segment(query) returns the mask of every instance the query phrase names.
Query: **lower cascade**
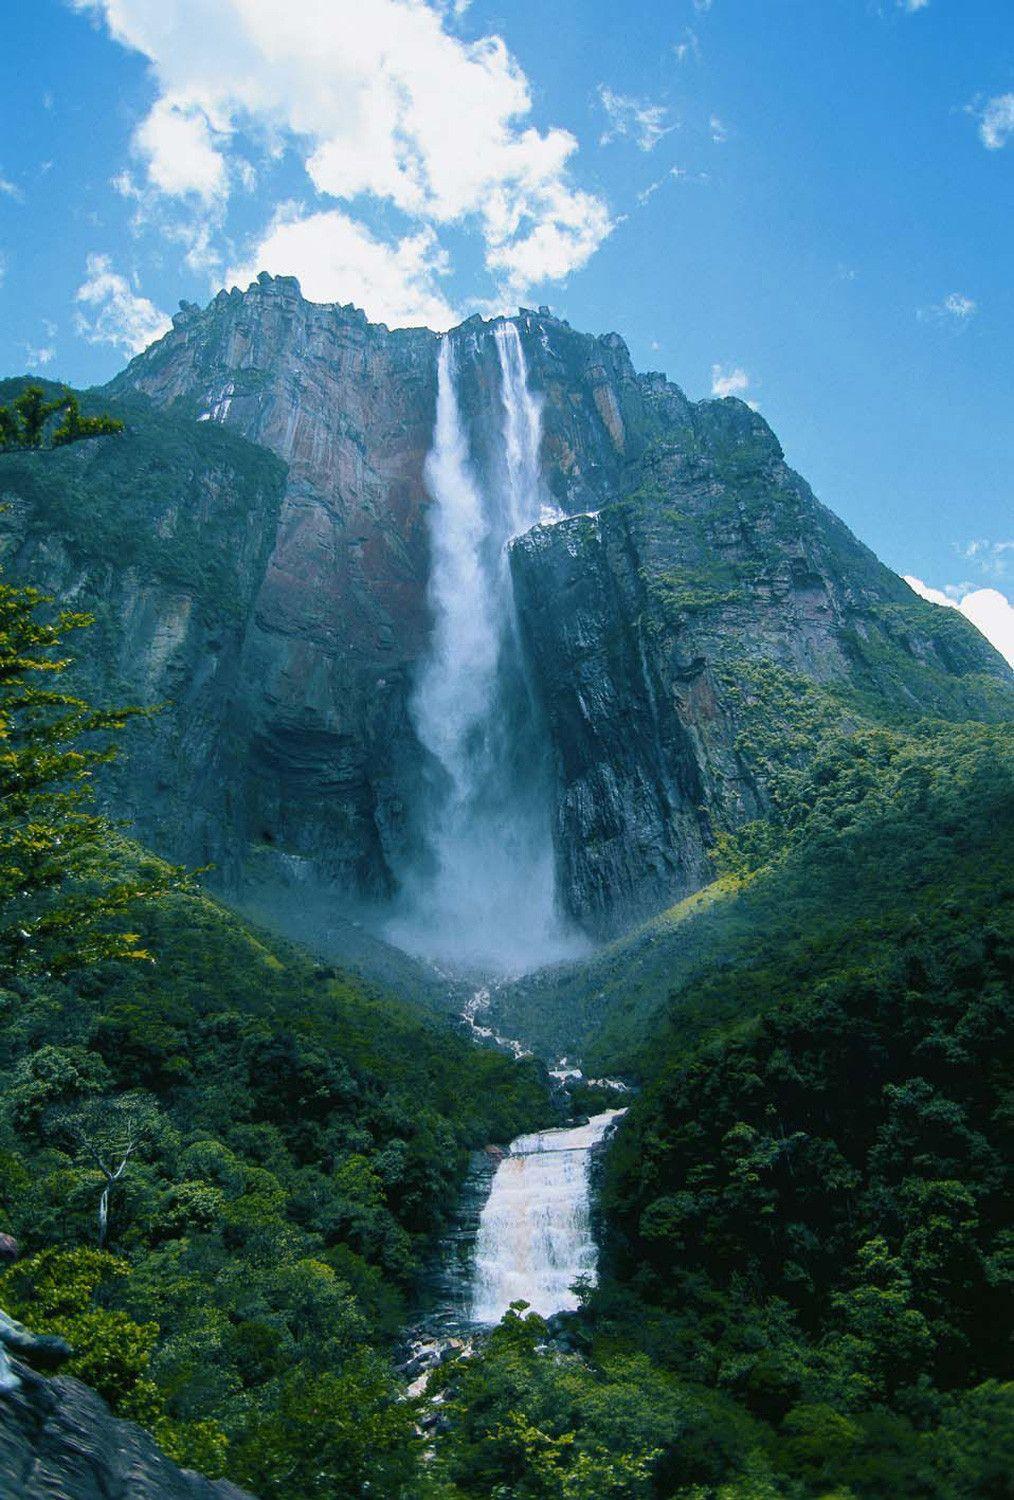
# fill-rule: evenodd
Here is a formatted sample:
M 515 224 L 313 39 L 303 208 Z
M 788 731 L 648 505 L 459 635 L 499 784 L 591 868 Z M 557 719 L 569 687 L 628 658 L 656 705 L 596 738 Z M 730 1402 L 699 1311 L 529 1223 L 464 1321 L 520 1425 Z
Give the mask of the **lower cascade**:
M 580 1279 L 595 1280 L 598 1253 L 592 1232 L 590 1208 L 590 1173 L 592 1153 L 624 1110 L 609 1110 L 592 1117 L 587 1124 L 517 1137 L 497 1169 L 480 1219 L 476 1243 L 470 1314 L 473 1324 L 496 1324 L 514 1301 L 522 1300 L 543 1317 L 574 1308 L 579 1304 L 572 1287 Z

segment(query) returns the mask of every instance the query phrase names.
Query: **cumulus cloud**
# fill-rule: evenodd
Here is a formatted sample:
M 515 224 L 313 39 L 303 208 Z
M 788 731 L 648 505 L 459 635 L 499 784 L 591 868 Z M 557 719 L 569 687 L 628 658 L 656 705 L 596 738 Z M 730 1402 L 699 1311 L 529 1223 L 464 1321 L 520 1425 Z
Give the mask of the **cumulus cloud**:
M 930 0 L 896 0 L 897 7 L 907 13 L 915 13 L 923 10 L 928 7 Z
M 607 85 L 599 84 L 599 98 L 608 120 L 607 128 L 600 137 L 600 144 L 605 145 L 619 139 L 632 139 L 643 152 L 649 152 L 676 127 L 668 122 L 667 107 L 617 93 Z
M 340 290 L 341 299 L 368 307 L 372 317 L 393 327 L 419 322 L 441 331 L 461 320 L 438 289 L 436 278 L 448 270 L 448 260 L 437 244 L 432 230 L 425 228 L 393 244 L 379 240 L 356 221 L 337 209 L 306 214 L 296 205 L 282 205 L 249 265 L 230 271 L 228 281 L 245 284 L 263 269 L 275 274 L 289 274 L 298 265 L 302 290 L 311 301 L 333 301 Z
M 6 196 L 17 202 L 24 202 L 24 195 L 22 189 L 15 183 L 0 173 L 0 196 Z
M 966 591 L 967 586 L 955 586 L 953 591 L 961 594 L 959 598 L 950 597 L 949 593 L 931 587 L 916 577 L 904 574 L 906 583 L 921 597 L 933 603 L 958 610 L 970 620 L 987 640 L 1014 666 L 1014 608 L 1004 594 L 993 588 L 983 588 Z
M 716 144 L 721 144 L 727 141 L 728 137 L 728 127 L 718 116 L 713 114 L 710 118 L 709 123 L 709 127 L 712 139 Z
M 385 247 L 411 273 L 403 288 L 407 312 L 415 322 L 431 304 L 431 282 L 443 267 L 436 234 L 444 224 L 477 230 L 488 270 L 512 291 L 563 277 L 582 266 L 614 226 L 603 200 L 573 184 L 571 169 L 578 142 L 567 129 L 534 127 L 528 79 L 499 36 L 465 40 L 447 29 L 464 7 L 417 0 L 302 0 L 290 6 L 251 0 L 71 0 L 77 7 L 101 17 L 117 41 L 148 58 L 159 96 L 133 138 L 148 188 L 173 199 L 190 197 L 221 205 L 240 187 L 253 149 L 275 160 L 294 151 L 320 199 L 303 214 L 308 228 L 298 236 L 290 213 L 282 226 L 291 252 L 306 250 L 310 260 L 285 266 L 309 286 L 321 284 L 318 244 L 319 216 L 340 202 L 343 225 L 353 202 L 368 199 L 401 212 L 411 227 L 391 235 Z M 277 212 L 243 259 L 254 265 L 280 245 Z M 422 235 L 432 254 L 427 277 L 403 246 Z M 328 283 L 328 299 L 347 300 L 349 288 Z M 385 267 L 377 304 L 388 295 L 387 260 L 374 258 Z M 418 305 L 408 296 L 413 286 L 424 289 Z M 374 239 L 356 214 L 362 238 Z
M 108 343 L 130 354 L 138 353 L 168 330 L 171 320 L 150 301 L 135 291 L 126 277 L 114 271 L 109 255 L 89 254 L 86 263 L 86 278 L 75 293 L 79 308 L 76 321 L 77 331 L 91 343 Z
M 712 367 L 712 376 L 711 395 L 717 398 L 736 396 L 742 398 L 750 386 L 750 377 L 741 367 L 727 369 L 715 363 Z
M 1014 133 L 1014 92 L 989 98 L 984 105 L 971 107 L 971 111 L 979 120 L 979 135 L 983 145 L 990 150 L 998 150 L 1003 148 Z
M 171 197 L 183 197 L 192 194 L 210 204 L 226 195 L 228 175 L 225 157 L 215 145 L 207 117 L 184 100 L 177 101 L 168 96 L 160 98 L 135 133 L 134 142 L 139 154 L 146 162 L 149 181 L 157 191 Z

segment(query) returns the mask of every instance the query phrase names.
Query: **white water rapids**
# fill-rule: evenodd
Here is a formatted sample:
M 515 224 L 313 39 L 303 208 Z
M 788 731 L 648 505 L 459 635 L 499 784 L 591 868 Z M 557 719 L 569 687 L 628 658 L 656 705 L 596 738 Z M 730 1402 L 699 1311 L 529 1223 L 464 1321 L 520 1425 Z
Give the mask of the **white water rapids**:
M 580 1278 L 595 1279 L 597 1256 L 590 1215 L 590 1179 L 591 1153 L 624 1110 L 612 1110 L 592 1117 L 586 1125 L 523 1136 L 512 1142 L 509 1153 L 499 1165 L 479 1223 L 472 1288 L 471 1320 L 484 1326 L 498 1322 L 513 1301 L 523 1300 L 543 1316 L 575 1308 L 579 1302 L 571 1287 Z
M 577 954 L 585 946 L 566 930 L 557 910 L 546 746 L 525 676 L 516 628 L 508 549 L 512 540 L 555 513 L 548 503 L 540 468 L 541 406 L 529 388 L 523 346 L 515 323 L 503 319 L 492 327 L 500 379 L 500 403 L 488 428 L 497 435 L 477 456 L 457 398 L 456 373 L 459 351 L 451 334 L 442 339 L 438 358 L 436 421 L 424 475 L 432 502 L 429 513 L 433 633 L 410 706 L 416 730 L 432 761 L 422 825 L 428 852 L 426 864 L 407 872 L 402 914 L 387 929 L 392 941 L 428 958 L 486 972 L 516 972 Z

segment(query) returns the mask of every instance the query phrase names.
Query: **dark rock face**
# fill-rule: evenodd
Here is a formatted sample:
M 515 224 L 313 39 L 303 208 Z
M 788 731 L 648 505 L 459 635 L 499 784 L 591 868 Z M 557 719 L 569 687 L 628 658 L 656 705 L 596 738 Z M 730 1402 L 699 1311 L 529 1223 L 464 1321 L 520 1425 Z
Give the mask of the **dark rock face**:
M 0 493 L 13 507 L 0 521 L 4 564 L 100 618 L 88 666 L 92 687 L 135 701 L 170 704 L 151 728 L 138 732 L 109 798 L 159 850 L 189 861 L 213 860 L 227 889 L 283 879 L 308 891 L 327 882 L 354 898 L 385 899 L 421 846 L 413 814 L 427 767 L 411 721 L 411 691 L 430 628 L 424 463 L 433 436 L 438 340 L 431 332 L 371 326 L 356 309 L 305 303 L 293 279 L 263 277 L 246 292 L 221 293 L 206 309 L 184 308 L 166 337 L 132 362 L 101 396 L 128 417 L 127 434 L 50 454 L 0 456 Z M 770 797 L 763 766 L 743 745 L 748 710 L 773 687 L 791 699 L 798 681 L 852 693 L 884 706 L 963 717 L 1009 705 L 1010 672 L 966 621 L 919 600 L 811 496 L 761 418 L 737 400 L 693 404 L 660 374 L 637 375 L 621 338 L 584 336 L 546 313 L 518 315 L 532 388 L 543 400 L 543 466 L 549 495 L 571 519 L 527 533 L 511 549 L 520 630 L 555 769 L 554 833 L 561 894 L 567 911 L 601 935 L 668 903 L 707 880 L 714 833 L 762 813 Z M 477 454 L 499 442 L 500 369 L 488 324 L 475 317 L 455 333 L 458 396 Z
M 985 642 L 928 609 L 827 511 L 788 467 L 767 425 L 739 401 L 678 406 L 661 387 L 642 385 L 651 421 L 653 396 L 660 395 L 669 408 L 660 434 L 618 478 L 616 500 L 594 514 L 532 531 L 513 545 L 512 560 L 519 614 L 557 757 L 557 836 L 565 900 L 594 930 L 607 934 L 705 883 L 714 835 L 767 812 L 771 793 L 762 767 L 744 744 L 748 706 L 761 707 L 772 730 L 795 728 L 792 707 L 776 701 L 814 684 L 886 707 L 960 716 L 988 713 L 991 689 L 1003 701 L 1010 676 Z
M 227 1481 L 211 1481 L 176 1466 L 161 1453 L 150 1436 L 134 1424 L 114 1418 L 103 1400 L 75 1379 L 61 1377 L 48 1380 L 23 1366 L 16 1366 L 20 1384 L 17 1390 L 0 1393 L 0 1494 L 19 1500 L 250 1500 L 249 1496 Z

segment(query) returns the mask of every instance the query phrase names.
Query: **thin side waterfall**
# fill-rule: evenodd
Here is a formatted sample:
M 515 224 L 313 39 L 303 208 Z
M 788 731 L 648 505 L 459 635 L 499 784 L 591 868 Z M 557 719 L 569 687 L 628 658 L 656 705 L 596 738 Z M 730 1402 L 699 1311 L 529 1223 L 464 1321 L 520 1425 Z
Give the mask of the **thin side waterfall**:
M 458 398 L 455 342 L 450 334 L 442 339 L 438 358 L 436 422 L 424 475 L 432 501 L 429 516 L 432 561 L 429 591 L 435 626 L 411 704 L 416 730 L 435 765 L 422 818 L 430 856 L 427 867 L 408 874 L 403 912 L 387 929 L 392 940 L 425 956 L 491 972 L 515 972 L 581 951 L 558 917 L 545 748 L 525 678 L 515 624 L 507 545 L 542 518 L 544 489 L 540 475 L 541 412 L 530 390 L 518 328 L 505 320 L 493 328 L 501 383 L 497 449 L 480 469 L 474 461 Z
M 597 1254 L 590 1218 L 590 1154 L 624 1110 L 612 1110 L 592 1117 L 587 1125 L 519 1137 L 512 1143 L 509 1155 L 499 1164 L 479 1223 L 472 1284 L 471 1321 L 485 1326 L 498 1322 L 513 1301 L 523 1300 L 543 1316 L 578 1306 L 572 1287 L 579 1278 L 595 1279 Z

